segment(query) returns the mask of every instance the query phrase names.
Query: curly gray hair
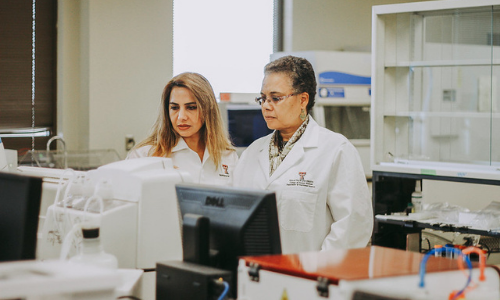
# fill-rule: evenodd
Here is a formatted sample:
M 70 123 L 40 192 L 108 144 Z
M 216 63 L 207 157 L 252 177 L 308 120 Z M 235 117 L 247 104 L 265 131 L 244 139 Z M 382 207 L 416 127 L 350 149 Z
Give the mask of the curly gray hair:
M 306 108 L 307 112 L 310 112 L 315 103 L 316 87 L 317 86 L 315 74 L 312 66 L 310 62 L 304 58 L 297 57 L 288 55 L 277 59 L 267 64 L 264 69 L 264 74 L 266 75 L 270 73 L 284 73 L 292 80 L 292 88 L 294 89 L 294 93 L 301 93 L 305 92 L 309 94 L 309 102 Z

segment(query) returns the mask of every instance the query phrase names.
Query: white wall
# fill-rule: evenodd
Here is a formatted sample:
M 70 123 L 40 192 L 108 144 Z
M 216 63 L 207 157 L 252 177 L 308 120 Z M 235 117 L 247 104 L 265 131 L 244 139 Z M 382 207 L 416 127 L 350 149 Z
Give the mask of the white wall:
M 448 203 L 467 208 L 473 211 L 476 210 L 481 210 L 493 201 L 500 201 L 500 186 L 467 183 L 449 182 L 430 180 L 424 180 L 423 185 L 423 203 Z
M 138 142 L 145 137 L 156 118 L 163 88 L 172 76 L 172 51 L 173 19 L 172 0 L 150 0 L 146 2 L 138 0 L 59 0 L 58 33 L 58 130 L 64 137 L 67 142 L 68 149 L 116 149 L 123 159 L 126 153 L 125 148 L 125 135 L 132 134 Z
M 377 5 L 391 4 L 407 2 L 420 2 L 422 1 L 404 0 L 285 0 L 284 51 L 330 50 L 345 51 L 352 51 L 371 52 L 371 20 L 372 6 Z
M 80 106 L 80 18 L 80 1 L 70 1 L 60 0 L 58 3 L 57 70 L 57 121 L 58 135 L 62 135 L 66 141 L 67 145 L 70 149 L 79 149 L 86 148 L 88 137 L 88 127 L 79 123 L 86 119 L 88 125 L 88 110 Z

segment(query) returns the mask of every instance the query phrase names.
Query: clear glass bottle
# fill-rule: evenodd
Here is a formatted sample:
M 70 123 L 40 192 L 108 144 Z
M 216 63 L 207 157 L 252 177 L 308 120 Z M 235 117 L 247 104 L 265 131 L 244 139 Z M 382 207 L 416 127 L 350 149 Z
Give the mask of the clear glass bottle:
M 70 259 L 73 262 L 86 264 L 99 266 L 114 269 L 118 269 L 118 263 L 117 259 L 114 255 L 104 252 L 99 235 L 99 228 L 97 227 L 95 228 L 82 228 L 82 232 L 83 238 L 80 253 Z
M 416 183 L 415 190 L 411 195 L 411 202 L 413 205 L 413 209 L 415 213 L 417 213 L 422 211 L 422 200 L 423 200 L 421 184 L 421 180 L 416 180 Z

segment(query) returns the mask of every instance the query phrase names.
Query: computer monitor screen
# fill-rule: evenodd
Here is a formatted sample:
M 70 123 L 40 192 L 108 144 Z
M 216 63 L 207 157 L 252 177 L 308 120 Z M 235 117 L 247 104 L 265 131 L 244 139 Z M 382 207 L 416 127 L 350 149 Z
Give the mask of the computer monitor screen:
M 11 173 L 0 172 L 0 261 L 10 261 L 35 259 L 36 251 L 36 244 L 42 185 L 42 178 L 25 176 Z
M 232 141 L 236 147 L 247 147 L 255 140 L 272 132 L 273 130 L 269 129 L 262 115 L 260 106 L 252 105 L 232 105 L 227 107 L 228 125 L 228 130 Z
M 208 265 L 233 272 L 233 281 L 231 285 L 235 294 L 236 271 L 239 256 L 252 256 L 270 254 L 281 254 L 281 246 L 275 194 L 274 192 L 262 190 L 255 190 L 188 184 L 176 184 L 176 191 L 182 216 L 191 215 L 200 215 L 209 219 L 209 240 L 210 256 Z M 186 247 L 185 241 L 190 238 L 183 234 L 184 247 Z

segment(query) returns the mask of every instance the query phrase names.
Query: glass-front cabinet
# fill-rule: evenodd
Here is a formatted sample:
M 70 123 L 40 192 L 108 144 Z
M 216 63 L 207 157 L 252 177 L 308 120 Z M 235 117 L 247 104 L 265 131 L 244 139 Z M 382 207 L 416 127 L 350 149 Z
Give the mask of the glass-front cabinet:
M 479 200 L 482 185 L 500 186 L 500 0 L 441 0 L 374 6 L 372 17 L 372 70 L 371 145 L 372 191 L 375 222 L 372 245 L 411 249 L 410 244 L 416 244 L 417 251 L 421 250 L 422 230 L 449 231 L 496 239 L 496 245 L 500 237 L 500 228 L 474 225 L 458 218 L 452 220 L 440 218 L 430 219 L 409 215 L 401 216 L 401 212 L 408 211 L 411 196 L 417 185 L 422 188 L 424 200 L 429 201 L 429 187 L 440 181 L 467 183 L 475 193 L 460 204 Z M 456 200 L 445 193 L 440 193 L 439 201 L 454 205 Z
M 500 0 L 446 0 L 377 6 L 373 6 L 372 49 L 372 116 L 371 121 L 372 169 L 376 171 L 500 180 Z

